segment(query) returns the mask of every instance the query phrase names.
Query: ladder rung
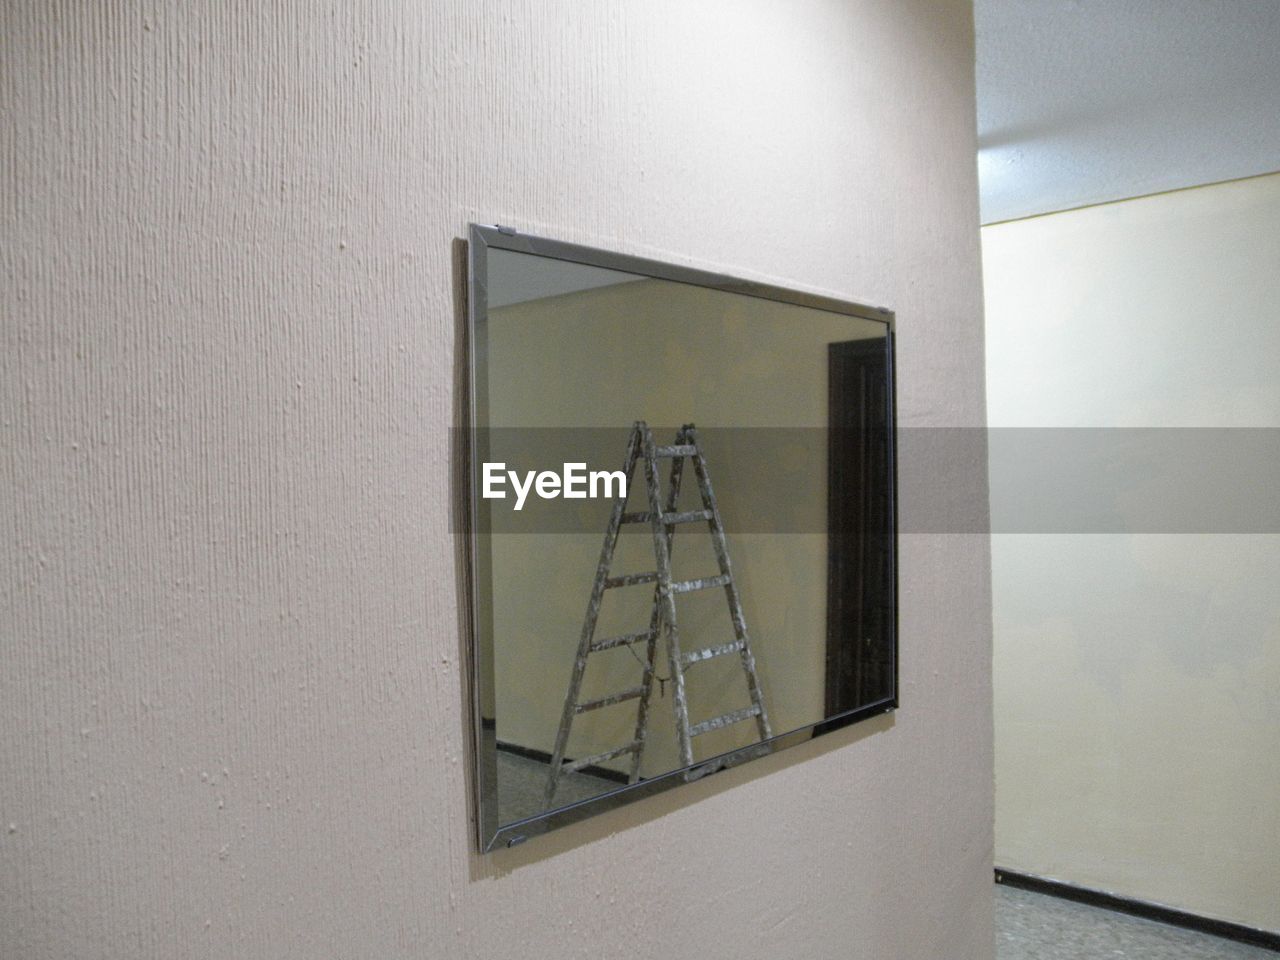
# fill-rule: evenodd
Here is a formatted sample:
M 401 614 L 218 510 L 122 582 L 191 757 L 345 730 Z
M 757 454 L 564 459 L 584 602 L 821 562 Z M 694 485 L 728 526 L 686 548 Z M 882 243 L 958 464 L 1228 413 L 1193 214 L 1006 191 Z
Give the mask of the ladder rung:
M 728 574 L 718 576 L 671 583 L 672 592 L 677 594 L 723 586 L 731 582 L 731 578 Z
M 710 510 L 696 510 L 694 511 L 667 513 L 663 514 L 662 519 L 665 524 L 670 525 L 699 521 L 709 521 L 713 518 Z M 627 512 L 622 515 L 621 522 L 625 524 L 640 523 L 650 523 L 650 512 L 644 512 Z
M 697 449 L 695 445 L 689 444 L 675 444 L 677 445 L 655 446 L 655 455 L 660 458 L 668 458 L 692 456 L 697 453 Z
M 580 703 L 575 706 L 575 713 L 579 714 L 596 709 L 639 697 L 644 693 L 644 686 L 639 686 L 600 698 Z
M 726 654 L 740 651 L 742 647 L 741 640 L 725 644 L 714 646 L 682 655 L 682 661 L 685 666 Z
M 687 512 L 675 513 L 667 513 L 662 516 L 663 523 L 669 525 L 698 521 L 701 520 L 709 521 L 713 518 L 710 510 L 696 510 Z
M 625 754 L 635 752 L 640 746 L 640 741 L 633 741 L 625 746 L 600 754 L 564 763 L 561 767 L 561 773 L 575 772 L 584 768 L 608 761 Z
M 652 583 L 657 581 L 658 577 L 657 572 L 647 572 L 643 573 L 629 574 L 607 578 L 604 585 L 606 589 L 646 583 Z
M 759 712 L 759 707 L 754 705 L 749 707 L 728 713 L 697 724 L 690 728 L 690 737 L 695 736 L 757 716 Z
M 610 649 L 618 646 L 627 645 L 643 640 L 647 641 L 653 638 L 654 631 L 646 631 L 616 636 L 593 641 L 590 647 L 592 653 Z

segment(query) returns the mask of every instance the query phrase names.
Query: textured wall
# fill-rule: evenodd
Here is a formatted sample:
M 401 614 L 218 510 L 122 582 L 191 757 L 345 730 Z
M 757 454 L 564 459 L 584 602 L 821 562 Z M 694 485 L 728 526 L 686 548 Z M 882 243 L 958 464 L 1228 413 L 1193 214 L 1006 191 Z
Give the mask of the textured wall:
M 1085 534 L 993 537 L 997 762 L 997 863 L 1009 867 L 1273 930 L 1280 928 L 1280 596 L 1280 535 Z M 991 424 L 997 426 L 1124 427 L 1280 427 L 1280 329 L 1275 322 L 1280 293 L 1280 174 L 984 228 Z M 1113 501 L 1152 493 L 1140 476 Z M 1001 478 L 993 461 L 993 492 Z
M 873 734 L 846 732 L 486 859 L 472 853 L 450 478 L 459 342 L 454 241 L 473 218 L 891 305 L 900 312 L 900 418 L 906 425 L 983 419 L 970 5 L 954 0 L 763 3 L 612 2 L 62 3 L 10 0 L 1 11 L 3 277 L 0 709 L 0 940 L 12 957 L 574 957 L 989 957 L 991 805 L 988 557 L 983 539 L 910 537 L 902 550 L 903 711 Z

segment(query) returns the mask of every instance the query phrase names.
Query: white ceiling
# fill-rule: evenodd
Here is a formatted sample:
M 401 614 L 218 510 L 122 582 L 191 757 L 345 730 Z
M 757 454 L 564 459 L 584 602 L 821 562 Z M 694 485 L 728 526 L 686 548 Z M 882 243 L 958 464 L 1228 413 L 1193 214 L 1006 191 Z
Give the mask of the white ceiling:
M 1280 170 L 1280 0 L 975 0 L 981 220 L 986 223 Z
M 557 259 L 491 248 L 488 252 L 487 306 L 492 309 L 528 301 L 622 283 L 646 279 L 641 276 Z

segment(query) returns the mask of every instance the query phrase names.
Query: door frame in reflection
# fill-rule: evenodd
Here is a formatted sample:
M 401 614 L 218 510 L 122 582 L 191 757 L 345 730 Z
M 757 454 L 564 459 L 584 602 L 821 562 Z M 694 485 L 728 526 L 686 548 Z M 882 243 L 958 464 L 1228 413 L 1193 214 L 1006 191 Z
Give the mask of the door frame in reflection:
M 711 272 L 525 234 L 507 227 L 471 224 L 468 235 L 466 304 L 468 390 L 456 464 L 465 557 L 461 567 L 469 637 L 468 694 L 471 717 L 472 802 L 478 847 L 483 852 L 516 845 L 529 838 L 777 751 L 870 717 L 892 712 L 898 707 L 897 662 L 896 463 L 894 429 L 894 314 L 890 310 Z M 490 544 L 482 531 L 490 529 L 492 502 L 481 497 L 481 465 L 489 459 L 487 445 L 488 253 L 491 248 L 692 285 L 839 314 L 885 325 L 883 342 L 883 449 L 874 459 L 883 465 L 886 509 L 881 512 L 888 526 L 884 542 L 889 564 L 886 612 L 889 617 L 891 692 L 887 695 L 816 721 L 753 744 L 629 785 L 623 785 L 593 798 L 510 823 L 499 822 L 496 759 L 494 676 L 495 663 Z M 828 654 L 848 619 L 850 607 L 828 604 Z M 832 668 L 829 655 L 826 681 L 828 705 L 834 704 Z M 840 421 L 840 400 L 833 397 L 833 423 Z M 851 521 L 846 512 L 838 522 L 845 526 Z M 870 459 L 863 457 L 861 470 L 869 469 Z

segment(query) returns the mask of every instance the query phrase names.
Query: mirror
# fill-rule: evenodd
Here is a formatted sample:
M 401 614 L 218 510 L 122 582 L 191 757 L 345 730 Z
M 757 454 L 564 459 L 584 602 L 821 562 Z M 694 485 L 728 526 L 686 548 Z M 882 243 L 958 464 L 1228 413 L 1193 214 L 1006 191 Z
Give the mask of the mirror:
M 892 316 L 888 311 L 488 227 L 473 226 L 469 242 L 470 414 L 468 503 L 478 819 L 481 850 L 504 846 L 897 707 Z

